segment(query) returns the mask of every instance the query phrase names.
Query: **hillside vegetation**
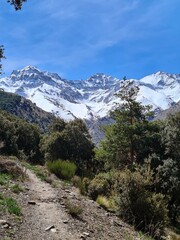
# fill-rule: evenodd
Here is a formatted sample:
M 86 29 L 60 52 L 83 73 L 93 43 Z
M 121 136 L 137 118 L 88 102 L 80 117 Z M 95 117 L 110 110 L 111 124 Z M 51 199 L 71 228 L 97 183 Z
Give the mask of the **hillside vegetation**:
M 67 123 L 61 119 L 55 119 L 49 128 L 48 132 L 42 134 L 37 126 L 28 123 L 3 111 L 0 112 L 0 152 L 4 155 L 16 155 L 20 160 L 25 160 L 31 163 L 45 164 L 49 170 L 57 176 L 68 181 L 71 179 L 74 185 L 80 189 L 81 193 L 89 197 L 98 202 L 101 206 L 107 210 L 115 213 L 126 222 L 134 226 L 136 230 L 141 231 L 155 239 L 163 239 L 167 234 L 166 228 L 170 226 L 178 226 L 180 217 L 180 112 L 175 115 L 171 115 L 164 121 L 159 121 L 149 122 L 148 120 L 152 115 L 150 106 L 144 106 L 135 100 L 139 89 L 132 81 L 123 80 L 121 90 L 117 95 L 124 104 L 118 105 L 116 110 L 111 113 L 111 117 L 115 120 L 113 124 L 104 128 L 106 138 L 100 144 L 99 148 L 95 148 L 84 122 L 80 119 L 76 119 Z M 13 102 L 20 100 L 15 96 Z M 10 103 L 9 109 L 13 108 Z
M 20 118 L 27 121 L 27 122 L 35 124 L 39 126 L 42 131 L 47 130 L 48 125 L 50 125 L 55 118 L 51 113 L 46 112 L 43 110 L 39 108 L 29 100 L 26 99 L 16 94 L 5 92 L 1 90 L 0 91 L 0 109 L 3 110 L 7 111 L 9 113 L 19 117 Z

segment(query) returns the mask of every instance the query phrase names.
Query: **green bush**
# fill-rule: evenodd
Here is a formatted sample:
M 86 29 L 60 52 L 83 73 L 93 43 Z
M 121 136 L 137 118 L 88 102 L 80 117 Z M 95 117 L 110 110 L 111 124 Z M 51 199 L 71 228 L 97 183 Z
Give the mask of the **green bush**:
M 53 173 L 58 177 L 65 180 L 71 180 L 74 175 L 76 171 L 76 165 L 74 163 L 67 161 L 59 160 L 55 160 L 57 161 L 51 161 L 47 162 L 47 167 L 49 171 Z
M 160 194 L 153 193 L 148 190 L 149 183 L 143 177 L 139 172 L 132 172 L 128 170 L 124 170 L 117 175 L 116 186 L 115 186 L 118 197 L 117 198 L 117 202 L 119 214 L 121 218 L 130 223 L 135 225 L 137 229 L 148 233 L 155 238 L 159 238 L 163 235 L 165 226 L 166 226 L 168 219 L 167 215 L 168 213 L 165 201 L 164 200 L 164 195 Z
M 109 195 L 111 186 L 110 181 L 110 177 L 109 173 L 99 173 L 99 174 L 95 176 L 95 177 L 90 183 L 88 189 L 88 195 L 94 200 L 96 200 L 98 196 L 98 195 L 102 195 L 107 196 Z

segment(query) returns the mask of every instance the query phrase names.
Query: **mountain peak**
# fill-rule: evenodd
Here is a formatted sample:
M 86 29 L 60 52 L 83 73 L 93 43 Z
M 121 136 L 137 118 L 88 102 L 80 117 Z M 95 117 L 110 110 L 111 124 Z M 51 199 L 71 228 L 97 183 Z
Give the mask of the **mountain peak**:
M 176 81 L 178 77 L 178 75 L 168 73 L 161 71 L 159 71 L 151 75 L 145 77 L 140 80 L 140 81 L 144 83 L 149 84 L 156 86 L 165 86 L 170 85 Z
M 152 75 L 157 76 L 165 76 L 169 75 L 169 74 L 163 71 L 160 71 L 156 72 Z
M 8 77 L 0 79 L 0 87 L 9 92 L 14 92 L 26 97 L 36 103 L 40 107 L 45 110 L 53 113 L 67 120 L 72 120 L 73 118 L 96 119 L 100 117 L 106 117 L 109 113 L 116 105 L 117 100 L 115 94 L 119 92 L 121 80 L 105 74 L 103 73 L 96 73 L 86 80 L 81 80 L 77 81 L 62 79 L 55 73 L 41 71 L 37 68 L 33 66 L 26 66 L 21 70 L 13 71 L 12 75 L 8 79 Z M 145 105 L 149 104 L 153 106 L 153 109 L 167 109 L 172 104 L 180 100 L 179 91 L 180 93 L 180 75 L 170 74 L 160 71 L 142 79 L 133 81 L 139 85 L 140 89 L 137 100 L 141 102 Z
M 26 66 L 22 69 L 20 70 L 23 71 L 36 71 L 40 72 L 40 71 L 37 67 L 29 65 L 27 66 Z
M 29 65 L 25 67 L 21 70 L 24 71 L 32 70 L 36 70 L 40 71 L 37 67 Z
M 114 84 L 118 79 L 116 78 L 112 78 L 114 77 L 101 73 L 97 73 L 93 75 L 86 81 L 96 86 L 104 86 L 102 87 L 107 86 L 114 85 Z
M 42 72 L 36 67 L 32 66 L 28 65 L 30 66 L 27 66 L 23 68 L 20 70 L 13 70 L 11 74 L 11 77 L 14 77 L 18 75 L 22 76 L 20 75 L 34 74 L 38 74 Z

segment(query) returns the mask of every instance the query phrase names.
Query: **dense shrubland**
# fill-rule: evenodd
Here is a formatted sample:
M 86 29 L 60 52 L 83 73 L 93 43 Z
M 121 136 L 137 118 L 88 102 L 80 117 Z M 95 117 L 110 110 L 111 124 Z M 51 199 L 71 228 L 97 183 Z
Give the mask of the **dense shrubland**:
M 31 163 L 35 163 L 46 164 L 48 169 L 62 179 L 71 180 L 80 189 L 81 193 L 90 197 L 95 200 L 104 208 L 115 212 L 123 219 L 127 222 L 134 225 L 136 229 L 146 232 L 155 238 L 160 239 L 165 233 L 166 226 L 170 225 L 177 224 L 180 218 L 180 113 L 168 117 L 166 121 L 149 121 L 152 117 L 152 113 L 149 106 L 144 106 L 136 101 L 138 89 L 133 82 L 124 80 L 119 93 L 120 103 L 115 110 L 111 113 L 114 123 L 104 128 L 106 137 L 96 149 L 92 141 L 85 124 L 81 119 L 75 119 L 74 121 L 66 122 L 61 119 L 56 119 L 50 127 L 48 133 L 42 133 L 35 125 L 29 124 L 3 111 L 0 112 L 0 151 L 2 155 L 14 155 Z
M 148 233 L 157 239 L 162 237 L 166 226 L 173 222 L 179 221 L 180 215 L 180 135 L 180 113 L 169 117 L 165 122 L 155 121 L 148 121 L 152 116 L 149 106 L 143 106 L 135 100 L 139 90 L 133 82 L 124 80 L 119 96 L 122 104 L 111 114 L 116 123 L 105 128 L 106 138 L 101 142 L 100 146 L 96 151 L 96 157 L 97 161 L 104 162 L 104 174 L 100 178 L 96 176 L 89 185 L 87 194 L 95 198 L 99 195 L 103 195 L 109 199 L 114 198 L 119 216 L 129 223 L 133 224 L 136 228 Z M 107 191 L 107 181 L 109 186 Z M 109 172 L 109 178 L 106 177 Z

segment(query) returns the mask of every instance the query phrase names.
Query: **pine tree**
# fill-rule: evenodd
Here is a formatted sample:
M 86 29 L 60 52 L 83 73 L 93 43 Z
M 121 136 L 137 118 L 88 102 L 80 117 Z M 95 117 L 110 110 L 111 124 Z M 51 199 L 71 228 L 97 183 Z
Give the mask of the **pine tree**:
M 106 132 L 106 137 L 104 141 L 100 144 L 100 147 L 97 151 L 97 158 L 105 161 L 108 167 L 122 168 L 127 165 L 131 165 L 135 163 L 142 163 L 145 157 L 154 152 L 154 140 L 158 145 L 160 141 L 159 131 L 159 127 L 157 123 L 152 123 L 148 121 L 148 118 L 153 115 L 150 111 L 150 106 L 144 106 L 140 103 L 136 101 L 137 95 L 140 89 L 132 81 L 124 79 L 121 84 L 121 88 L 119 93 L 116 96 L 120 98 L 120 102 L 117 107 L 116 110 L 111 113 L 112 118 L 115 120 L 115 123 L 110 126 L 106 127 L 105 134 Z

